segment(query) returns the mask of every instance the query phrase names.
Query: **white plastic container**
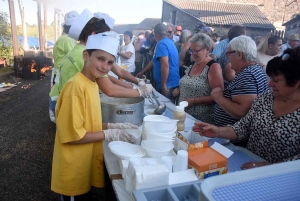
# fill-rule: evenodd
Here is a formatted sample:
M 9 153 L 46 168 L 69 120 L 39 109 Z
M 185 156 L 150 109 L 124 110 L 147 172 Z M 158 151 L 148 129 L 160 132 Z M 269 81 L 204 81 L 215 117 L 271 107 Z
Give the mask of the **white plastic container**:
M 141 144 L 141 145 L 146 151 L 148 156 L 155 158 L 161 158 L 161 157 L 169 155 L 170 151 L 174 148 L 174 145 L 166 146 L 158 146 L 158 145 L 154 147 L 153 145 L 153 147 L 149 147 L 146 145 L 145 144 L 143 140 Z
M 177 130 L 180 131 L 184 131 L 185 125 L 184 123 L 186 118 L 186 114 L 184 110 L 184 108 L 188 106 L 188 102 L 186 101 L 181 101 L 179 104 L 179 106 L 176 106 L 175 110 L 173 114 L 173 119 L 178 120 L 177 125 Z
M 164 136 L 151 134 L 147 133 L 145 139 L 146 140 L 157 140 L 155 141 L 164 140 L 169 140 L 174 141 L 175 139 L 175 135 L 176 137 L 175 133 L 174 136 Z

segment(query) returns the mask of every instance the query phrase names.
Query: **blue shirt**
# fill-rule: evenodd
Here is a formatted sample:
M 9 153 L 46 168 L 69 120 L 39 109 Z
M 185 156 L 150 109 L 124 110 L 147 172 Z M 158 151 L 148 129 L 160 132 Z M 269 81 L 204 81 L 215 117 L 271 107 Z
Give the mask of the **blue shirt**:
M 224 97 L 232 101 L 232 97 L 235 96 L 244 95 L 257 94 L 257 95 L 269 90 L 266 74 L 264 72 L 262 67 L 256 64 L 255 65 L 249 66 L 243 69 L 240 73 L 236 74 L 235 78 L 228 86 L 224 91 Z M 216 105 L 214 113 L 214 124 L 217 126 L 224 126 L 231 125 L 238 121 L 238 120 L 233 118 L 229 115 L 217 104 Z
M 180 78 L 179 75 L 179 57 L 177 49 L 172 40 L 171 40 L 167 37 L 165 37 L 157 43 L 156 47 L 154 51 L 153 61 L 154 65 L 154 77 L 156 85 L 156 90 L 160 90 L 162 86 L 161 81 L 161 65 L 160 58 L 163 57 L 167 56 L 168 58 L 169 69 L 169 73 L 166 85 L 167 85 L 168 90 L 170 88 L 178 87 Z
M 219 42 L 211 54 L 215 55 L 217 58 L 217 62 L 220 58 L 222 53 L 226 50 L 229 43 L 229 39 L 227 39 L 229 38 L 225 39 Z

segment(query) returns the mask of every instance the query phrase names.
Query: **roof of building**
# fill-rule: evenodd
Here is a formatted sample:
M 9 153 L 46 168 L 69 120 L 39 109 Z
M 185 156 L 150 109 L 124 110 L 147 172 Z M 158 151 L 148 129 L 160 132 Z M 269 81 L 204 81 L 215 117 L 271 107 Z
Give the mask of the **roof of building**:
M 118 32 L 116 33 L 122 34 L 126 31 L 131 31 L 135 30 L 133 29 L 136 25 L 137 27 L 137 24 L 115 24 L 113 28 L 113 31 Z
M 288 26 L 300 20 L 300 14 L 296 15 L 295 17 L 288 21 L 282 24 L 282 26 Z
M 135 25 L 134 30 L 144 30 L 153 29 L 155 25 L 156 25 L 161 22 L 161 18 L 146 18 L 136 26 Z
M 245 4 L 227 3 L 211 2 L 192 0 L 164 0 L 164 2 L 168 3 L 174 6 L 180 10 L 201 21 L 208 25 L 228 25 L 241 24 L 247 27 L 267 29 L 276 29 L 273 25 L 267 18 L 260 10 L 256 5 L 252 4 Z

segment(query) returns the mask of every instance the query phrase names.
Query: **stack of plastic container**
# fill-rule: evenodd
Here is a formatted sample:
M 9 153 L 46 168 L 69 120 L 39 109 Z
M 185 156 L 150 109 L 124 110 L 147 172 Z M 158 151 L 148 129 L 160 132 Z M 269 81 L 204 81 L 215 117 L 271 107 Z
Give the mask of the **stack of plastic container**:
M 177 124 L 178 120 L 169 119 L 168 117 L 156 115 L 149 115 L 145 117 L 144 118 L 142 129 L 142 138 L 143 140 L 141 146 L 145 149 L 146 149 L 148 156 L 157 158 L 158 157 L 167 156 L 174 147 L 174 143 L 173 143 L 175 139 L 177 128 Z

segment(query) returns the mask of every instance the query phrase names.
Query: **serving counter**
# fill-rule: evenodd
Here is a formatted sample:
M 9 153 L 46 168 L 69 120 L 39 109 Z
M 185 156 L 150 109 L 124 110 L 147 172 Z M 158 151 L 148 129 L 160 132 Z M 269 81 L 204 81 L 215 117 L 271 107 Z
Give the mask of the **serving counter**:
M 119 158 L 117 157 L 109 150 L 108 145 L 109 142 L 104 142 L 104 159 L 107 171 L 116 195 L 117 199 L 121 201 L 133 201 L 135 200 L 132 194 L 127 192 L 125 186 L 125 181 L 123 180 L 119 163 Z M 252 160 L 257 161 L 262 161 L 264 160 L 249 151 L 243 148 L 235 146 L 229 142 L 223 145 L 235 152 L 230 159 L 229 157 L 228 164 L 228 173 L 233 172 L 241 170 L 240 168 L 241 164 Z M 168 107 L 164 115 L 172 119 L 172 114 L 176 106 L 169 100 L 160 94 L 157 93 L 159 101 L 164 103 Z M 198 121 L 190 115 L 187 114 L 185 124 L 186 127 L 191 127 L 190 122 Z M 144 109 L 153 108 L 155 107 L 154 103 L 150 103 L 149 99 L 145 99 Z

